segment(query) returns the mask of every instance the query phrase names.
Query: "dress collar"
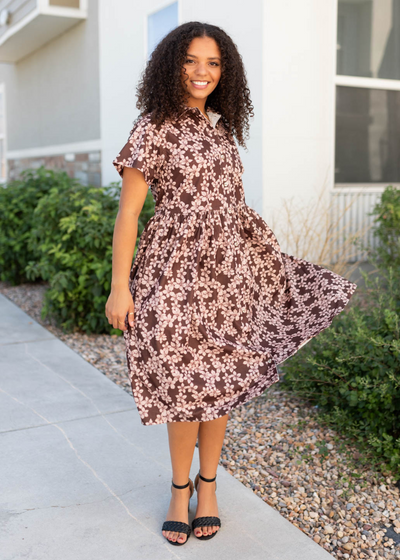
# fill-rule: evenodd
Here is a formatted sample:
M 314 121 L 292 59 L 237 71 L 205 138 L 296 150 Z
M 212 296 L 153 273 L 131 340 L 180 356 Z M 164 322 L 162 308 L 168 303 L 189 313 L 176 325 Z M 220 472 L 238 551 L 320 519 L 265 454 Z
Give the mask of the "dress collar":
M 216 126 L 218 122 L 221 117 L 221 114 L 210 109 L 209 108 L 206 112 L 209 118 L 209 121 L 208 120 L 198 107 L 186 106 L 181 113 L 180 113 L 178 118 L 180 118 L 185 112 L 189 111 L 194 114 L 199 116 L 206 121 L 210 123 L 213 128 L 216 128 Z
M 210 119 L 212 125 L 215 129 L 217 123 L 221 117 L 221 114 L 217 112 L 215 112 L 210 109 L 206 111 L 206 112 Z

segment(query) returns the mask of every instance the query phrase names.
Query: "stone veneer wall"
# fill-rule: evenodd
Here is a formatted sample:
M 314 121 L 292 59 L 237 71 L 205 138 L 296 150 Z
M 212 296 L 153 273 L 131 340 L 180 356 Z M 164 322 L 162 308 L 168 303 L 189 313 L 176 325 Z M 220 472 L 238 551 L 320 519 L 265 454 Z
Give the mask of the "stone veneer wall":
M 19 178 L 20 173 L 25 169 L 32 168 L 37 168 L 43 165 L 47 168 L 52 169 L 60 169 L 66 171 L 70 177 L 74 177 L 84 185 L 89 186 L 101 186 L 101 153 L 97 151 L 95 152 L 58 155 L 27 158 L 15 159 L 8 160 L 8 180 L 13 180 Z

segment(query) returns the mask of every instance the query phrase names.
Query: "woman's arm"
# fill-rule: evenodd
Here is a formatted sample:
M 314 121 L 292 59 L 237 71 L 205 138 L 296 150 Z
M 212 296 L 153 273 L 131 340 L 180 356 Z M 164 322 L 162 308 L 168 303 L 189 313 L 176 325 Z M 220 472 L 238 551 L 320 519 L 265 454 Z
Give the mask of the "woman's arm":
M 129 289 L 129 277 L 137 237 L 138 225 L 138 219 L 146 198 L 148 190 L 148 186 L 144 179 L 143 173 L 136 168 L 124 167 L 121 193 L 118 213 L 116 218 L 113 237 L 112 275 L 111 292 L 106 304 L 105 311 L 108 321 L 115 328 L 126 331 L 125 320 L 126 314 L 134 311 L 133 299 Z M 133 326 L 133 315 L 128 315 L 129 324 Z

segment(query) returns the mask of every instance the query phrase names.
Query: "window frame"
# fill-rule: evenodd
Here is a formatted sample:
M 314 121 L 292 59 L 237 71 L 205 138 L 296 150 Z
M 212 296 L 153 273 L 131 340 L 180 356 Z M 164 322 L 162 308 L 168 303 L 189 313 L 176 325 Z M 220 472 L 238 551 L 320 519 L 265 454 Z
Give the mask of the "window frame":
M 333 169 L 332 173 L 333 177 L 332 182 L 334 192 L 353 193 L 367 190 L 368 191 L 382 192 L 389 183 L 335 183 L 335 177 L 336 155 L 335 147 L 336 133 L 336 104 L 337 86 L 371 89 L 376 89 L 400 91 L 400 80 L 392 79 L 385 79 L 355 76 L 343 75 L 337 73 L 337 52 L 339 45 L 337 41 L 338 25 L 338 12 L 339 0 L 335 0 L 336 10 L 334 21 L 335 23 L 334 41 L 335 47 L 334 58 L 333 105 Z M 397 184 L 397 182 L 393 181 L 389 184 Z

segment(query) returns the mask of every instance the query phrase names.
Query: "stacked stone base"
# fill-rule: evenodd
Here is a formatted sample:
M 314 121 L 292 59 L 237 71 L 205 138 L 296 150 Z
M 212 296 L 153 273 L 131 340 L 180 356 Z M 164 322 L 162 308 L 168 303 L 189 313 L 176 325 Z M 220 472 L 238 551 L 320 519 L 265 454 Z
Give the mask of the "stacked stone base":
M 101 153 L 97 150 L 96 152 L 69 154 L 13 159 L 8 160 L 8 181 L 20 178 L 20 173 L 24 170 L 30 168 L 36 168 L 43 166 L 50 169 L 63 170 L 67 172 L 69 176 L 77 179 L 84 185 L 101 187 Z

